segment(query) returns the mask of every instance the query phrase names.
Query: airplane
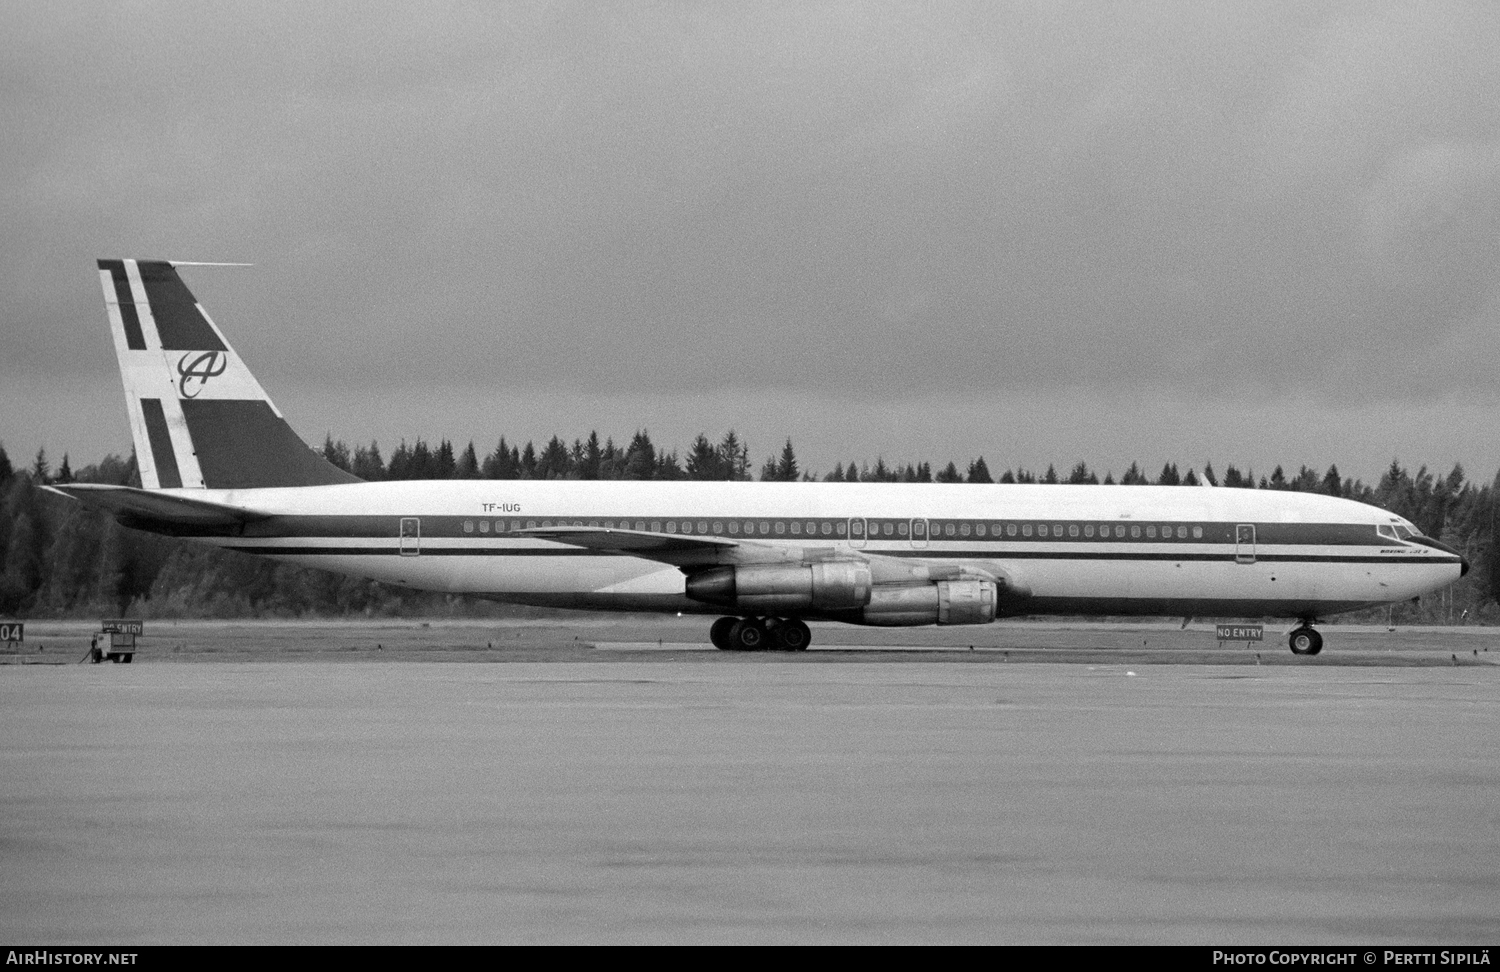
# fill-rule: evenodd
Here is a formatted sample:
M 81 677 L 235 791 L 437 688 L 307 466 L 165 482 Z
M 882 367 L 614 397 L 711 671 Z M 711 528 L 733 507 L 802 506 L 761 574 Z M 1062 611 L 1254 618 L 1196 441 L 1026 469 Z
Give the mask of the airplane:
M 1119 615 L 1293 619 L 1288 645 L 1298 655 L 1317 655 L 1324 641 L 1314 624 L 1328 615 L 1409 600 L 1458 580 L 1470 567 L 1458 552 L 1387 511 L 1346 499 L 1286 491 L 1158 486 L 460 480 L 365 482 L 328 462 L 297 435 L 177 272 L 186 262 L 102 258 L 97 265 L 123 383 L 142 487 L 62 484 L 50 489 L 113 516 L 124 526 L 401 586 L 536 606 L 721 616 L 709 626 L 710 643 L 723 650 L 806 650 L 812 620 L 875 626 L 980 625 L 1018 615 Z

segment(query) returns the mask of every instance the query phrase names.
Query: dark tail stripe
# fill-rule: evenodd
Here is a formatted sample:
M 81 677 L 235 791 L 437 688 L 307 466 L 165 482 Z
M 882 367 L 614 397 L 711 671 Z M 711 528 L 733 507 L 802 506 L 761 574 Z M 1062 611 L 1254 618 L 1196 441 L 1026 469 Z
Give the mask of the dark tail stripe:
M 169 350 L 223 351 L 227 349 L 197 307 L 195 299 L 170 263 L 158 261 L 138 261 L 138 267 L 163 348 Z
M 283 419 L 277 417 L 268 402 L 261 400 L 184 399 L 181 403 L 207 488 L 245 488 L 358 483 L 359 479 L 337 468 L 307 446 Z
M 121 260 L 98 260 L 100 269 L 107 269 L 111 275 L 126 336 L 128 350 L 145 350 L 146 346 L 128 279 Z
M 141 404 L 153 458 L 161 488 L 181 488 L 182 482 L 161 401 L 154 398 L 142 398 Z

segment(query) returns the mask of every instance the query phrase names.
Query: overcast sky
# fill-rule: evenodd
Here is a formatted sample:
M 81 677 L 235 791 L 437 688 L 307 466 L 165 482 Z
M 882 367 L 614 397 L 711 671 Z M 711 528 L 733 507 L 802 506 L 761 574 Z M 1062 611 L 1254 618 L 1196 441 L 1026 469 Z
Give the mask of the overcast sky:
M 99 257 L 248 261 L 254 269 L 187 269 L 183 276 L 305 439 L 454 439 L 487 452 L 497 439 L 630 435 L 641 426 L 668 449 L 736 427 L 758 464 L 791 436 L 804 465 L 822 474 L 837 461 L 987 459 L 991 468 L 1159 465 L 1327 465 L 1372 481 L 1393 458 L 1493 478 L 1500 461 L 1500 10 L 1495 2 L 817 3 L 241 3 L 6 3 L 0 69 L 0 441 L 19 465 L 41 447 L 78 465 L 130 444 L 94 260 Z

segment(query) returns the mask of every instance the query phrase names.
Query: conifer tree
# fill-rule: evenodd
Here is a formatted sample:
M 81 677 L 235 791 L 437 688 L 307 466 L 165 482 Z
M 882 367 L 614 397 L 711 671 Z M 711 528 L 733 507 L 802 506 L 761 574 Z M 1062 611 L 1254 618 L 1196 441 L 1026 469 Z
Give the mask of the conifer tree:
M 348 472 L 352 472 L 352 459 L 347 445 L 340 441 L 336 442 L 332 439 L 331 432 L 325 432 L 325 442 L 322 449 L 322 455 L 325 460 L 342 470 Z
M 748 445 L 737 436 L 735 430 L 731 428 L 720 442 L 719 451 L 725 478 L 734 481 L 745 481 L 750 479 L 750 462 Z
M 453 447 L 448 439 L 442 438 L 439 447 L 432 455 L 430 473 L 430 478 L 446 480 L 454 478 L 457 468 L 457 464 Z
M 796 482 L 800 475 L 799 465 L 796 459 L 791 439 L 788 437 L 777 464 L 777 477 L 779 481 L 788 482 Z
M 603 455 L 597 431 L 591 431 L 583 449 L 582 460 L 579 466 L 579 475 L 581 479 L 590 480 L 597 480 L 601 478 L 601 466 Z
M 464 479 L 479 479 L 479 464 L 474 444 L 471 439 L 465 449 L 458 459 L 455 471 L 455 478 Z
M 657 468 L 657 460 L 656 451 L 646 430 L 637 430 L 625 454 L 622 478 L 629 480 L 648 480 L 654 478 Z

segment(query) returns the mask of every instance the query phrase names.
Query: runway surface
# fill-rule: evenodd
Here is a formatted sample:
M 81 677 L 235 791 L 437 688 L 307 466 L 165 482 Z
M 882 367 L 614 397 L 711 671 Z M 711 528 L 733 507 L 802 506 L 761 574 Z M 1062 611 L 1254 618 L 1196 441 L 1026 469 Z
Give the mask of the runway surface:
M 568 642 L 544 624 L 544 646 L 490 647 L 505 625 L 415 626 L 348 630 L 357 644 L 376 633 L 380 649 L 351 648 L 317 626 L 179 628 L 177 652 L 162 625 L 133 666 L 26 663 L 61 658 L 72 630 L 28 626 L 28 651 L 0 666 L 0 933 L 5 943 L 324 942 L 1083 942 L 1492 944 L 1500 938 L 1499 677 L 1476 639 L 1347 650 L 1347 659 L 1386 650 L 1389 664 L 1283 664 L 1273 645 L 1210 664 L 1004 662 L 1004 647 L 910 645 L 911 651 L 846 648 L 798 656 L 733 656 L 648 640 Z M 440 659 L 447 653 L 510 663 L 357 664 L 356 659 Z M 1073 643 L 1143 637 L 1138 628 L 1063 632 Z M 989 634 L 1034 643 L 1058 628 Z M 212 634 L 221 651 L 190 643 Z

